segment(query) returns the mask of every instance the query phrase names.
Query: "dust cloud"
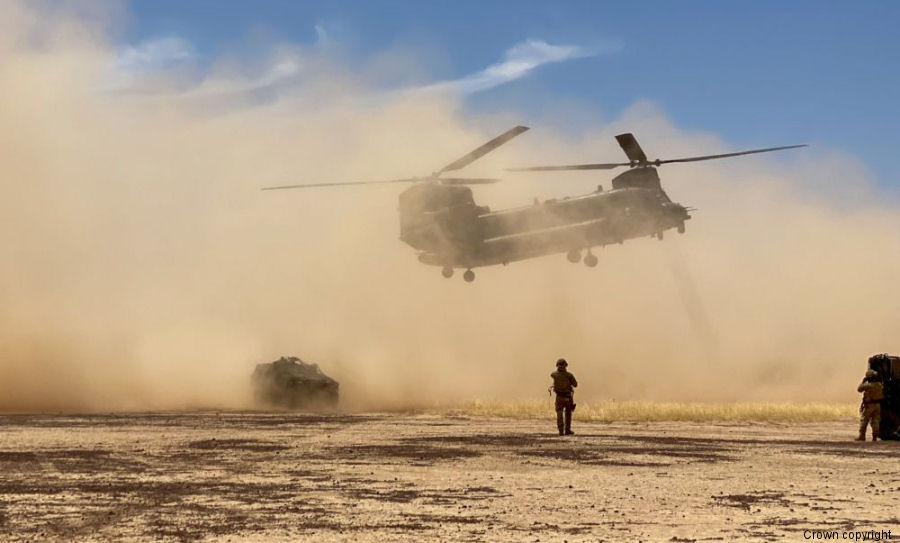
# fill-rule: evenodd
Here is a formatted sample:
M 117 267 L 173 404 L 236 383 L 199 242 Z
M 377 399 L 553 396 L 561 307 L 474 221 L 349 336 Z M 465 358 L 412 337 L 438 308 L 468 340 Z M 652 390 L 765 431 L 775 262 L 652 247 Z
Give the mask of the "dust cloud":
M 0 2 L 0 312 L 0 411 L 85 411 L 247 406 L 252 367 L 290 353 L 317 363 L 340 381 L 348 409 L 376 409 L 480 397 L 517 399 L 543 396 L 556 358 L 565 355 L 582 384 L 580 398 L 695 400 L 852 400 L 865 357 L 874 352 L 898 350 L 900 219 L 892 198 L 869 185 L 864 168 L 851 157 L 816 148 L 774 155 L 661 168 L 663 183 L 673 200 L 698 208 L 683 237 L 669 231 L 665 240 L 639 240 L 601 249 L 597 269 L 571 265 L 560 255 L 479 271 L 475 283 L 444 279 L 397 239 L 396 185 L 261 193 L 260 186 L 426 175 L 523 119 L 513 110 L 471 117 L 452 94 L 380 92 L 365 82 L 373 70 L 403 71 L 410 61 L 395 51 L 378 57 L 371 67 L 352 67 L 336 53 L 318 47 L 277 44 L 256 58 L 218 58 L 206 72 L 192 66 L 133 74 L 116 67 L 115 28 L 128 18 L 115 3 L 85 14 L 42 3 Z M 638 103 L 618 119 L 577 135 L 540 126 L 472 166 L 465 174 L 497 174 L 505 165 L 622 159 L 612 135 L 632 130 L 650 155 L 667 157 L 732 150 L 712 134 L 681 130 L 650 104 Z M 608 174 L 509 175 L 503 184 L 475 188 L 476 201 L 498 208 L 591 191 L 612 177 Z M 300 71 L 300 83 L 257 88 L 251 82 L 287 63 Z

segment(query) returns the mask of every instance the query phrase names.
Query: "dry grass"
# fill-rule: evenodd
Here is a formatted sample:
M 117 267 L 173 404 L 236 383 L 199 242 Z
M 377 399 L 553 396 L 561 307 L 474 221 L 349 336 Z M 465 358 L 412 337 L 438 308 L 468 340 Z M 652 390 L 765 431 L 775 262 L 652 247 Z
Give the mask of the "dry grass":
M 611 400 L 591 403 L 580 401 L 574 415 L 575 420 L 608 422 L 619 421 L 646 422 L 662 421 L 723 422 L 819 422 L 852 420 L 858 416 L 858 404 L 848 403 L 737 402 L 729 403 L 622 401 Z M 442 404 L 423 409 L 427 413 L 446 415 L 455 415 L 525 419 L 545 418 L 553 414 L 552 399 L 515 401 L 476 400 L 454 404 Z

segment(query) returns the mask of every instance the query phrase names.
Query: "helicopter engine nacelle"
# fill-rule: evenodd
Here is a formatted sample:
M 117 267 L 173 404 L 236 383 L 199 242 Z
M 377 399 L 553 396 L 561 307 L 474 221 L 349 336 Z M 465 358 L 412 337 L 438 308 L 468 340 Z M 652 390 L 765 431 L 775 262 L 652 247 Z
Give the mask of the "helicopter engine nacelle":
M 630 188 L 640 188 L 662 190 L 659 176 L 656 169 L 652 167 L 639 167 L 629 170 L 615 177 L 612 181 L 613 189 Z

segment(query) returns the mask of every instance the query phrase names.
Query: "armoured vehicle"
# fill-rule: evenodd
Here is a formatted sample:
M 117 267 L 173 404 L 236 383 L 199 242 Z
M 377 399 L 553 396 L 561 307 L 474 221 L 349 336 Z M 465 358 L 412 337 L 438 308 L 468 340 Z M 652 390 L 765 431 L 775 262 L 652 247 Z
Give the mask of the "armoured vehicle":
M 251 377 L 255 401 L 260 405 L 288 409 L 297 409 L 335 406 L 339 398 L 339 383 L 323 373 L 316 364 L 308 364 L 296 357 L 283 357 L 275 362 L 257 365 Z
M 884 397 L 881 408 L 880 439 L 895 440 L 900 439 L 900 389 L 900 357 L 886 354 L 875 354 L 868 359 L 868 368 L 879 373 L 877 379 L 882 381 Z

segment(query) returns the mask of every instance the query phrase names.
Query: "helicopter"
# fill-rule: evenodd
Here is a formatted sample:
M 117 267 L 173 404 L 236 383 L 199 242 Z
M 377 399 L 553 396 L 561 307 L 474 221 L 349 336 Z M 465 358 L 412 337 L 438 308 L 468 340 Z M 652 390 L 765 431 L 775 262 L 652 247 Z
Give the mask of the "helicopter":
M 262 188 L 269 190 L 391 183 L 412 183 L 399 196 L 400 240 L 418 251 L 418 259 L 421 263 L 440 267 L 444 278 L 453 277 L 455 269 L 465 269 L 463 279 L 470 283 L 476 278 L 473 268 L 499 265 L 564 252 L 570 262 L 595 267 L 599 261 L 592 249 L 650 235 L 662 239 L 665 231 L 673 228 L 683 234 L 691 209 L 672 201 L 662 188 L 657 170 L 662 164 L 716 159 L 803 147 L 794 145 L 695 157 L 650 161 L 631 132 L 615 137 L 629 162 L 509 168 L 509 171 L 547 171 L 602 170 L 624 167 L 630 168 L 612 179 L 612 190 L 604 191 L 601 186 L 589 194 L 547 200 L 516 208 L 493 211 L 488 207 L 476 204 L 470 186 L 495 183 L 501 180 L 491 178 L 441 177 L 447 172 L 459 170 L 528 130 L 526 126 L 516 126 L 428 176 L 386 180 L 292 185 Z

